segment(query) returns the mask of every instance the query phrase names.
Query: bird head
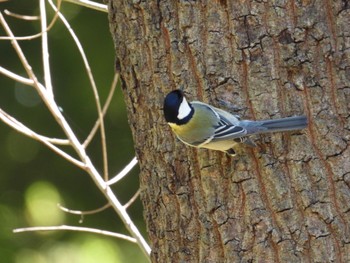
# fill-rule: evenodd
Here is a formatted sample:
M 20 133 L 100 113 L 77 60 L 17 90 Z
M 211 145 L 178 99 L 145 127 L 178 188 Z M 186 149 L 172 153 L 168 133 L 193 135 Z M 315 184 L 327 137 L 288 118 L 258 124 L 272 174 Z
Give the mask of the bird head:
M 164 100 L 164 104 L 163 109 L 165 118 L 168 123 L 173 123 L 179 125 L 187 123 L 192 116 L 194 111 L 193 108 L 190 103 L 188 103 L 184 95 L 183 91 L 182 91 L 178 89 L 168 93 Z

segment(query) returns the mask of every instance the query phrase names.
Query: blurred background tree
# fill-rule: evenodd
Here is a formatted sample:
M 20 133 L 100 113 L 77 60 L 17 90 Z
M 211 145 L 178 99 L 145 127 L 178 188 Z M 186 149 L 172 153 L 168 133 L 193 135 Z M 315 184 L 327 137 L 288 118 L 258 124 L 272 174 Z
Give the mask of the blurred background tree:
M 133 262 L 147 262 L 146 258 L 136 244 L 115 238 L 80 232 L 57 231 L 53 232 L 32 232 L 14 235 L 13 229 L 21 227 L 44 225 L 75 225 L 102 229 L 127 234 L 123 223 L 111 208 L 96 214 L 82 217 L 66 213 L 59 209 L 57 203 L 74 210 L 89 210 L 102 207 L 107 201 L 87 174 L 40 143 L 17 132 L 0 121 L 0 222 L 0 253 L 2 262 L 28 263 L 55 262 L 126 262 L 132 254 Z M 48 33 L 53 89 L 56 101 L 80 141 L 84 141 L 97 119 L 96 105 L 87 74 L 77 48 L 62 22 L 57 20 Z M 61 7 L 62 12 L 81 41 L 91 67 L 102 103 L 107 98 L 114 75 L 114 49 L 108 26 L 107 13 L 64 2 Z M 13 116 L 32 129 L 44 135 L 63 138 L 64 134 L 34 89 L 0 74 L 0 108 Z M 123 99 L 118 85 L 105 118 L 109 168 L 111 176 L 117 173 L 134 157 L 133 143 L 127 121 Z M 5 10 L 18 14 L 32 16 L 39 16 L 39 1 L 18 0 L 14 1 L 0 1 L 0 11 L 16 36 L 28 36 L 40 32 L 40 20 L 27 21 L 3 14 Z M 21 46 L 40 82 L 43 83 L 43 73 L 40 37 L 35 39 L 19 41 Z M 9 40 L 0 40 L 0 66 L 26 77 L 27 76 Z M 138 189 L 138 167 L 123 179 L 122 185 L 113 185 L 112 189 L 122 203 L 126 203 Z M 100 134 L 98 132 L 86 151 L 100 172 L 103 168 Z M 145 237 L 145 228 L 142 216 L 141 201 L 137 200 L 127 211 Z M 52 19 L 55 13 L 48 7 L 48 24 Z M 4 28 L 0 25 L 0 36 L 7 36 Z M 74 151 L 64 147 L 70 154 Z

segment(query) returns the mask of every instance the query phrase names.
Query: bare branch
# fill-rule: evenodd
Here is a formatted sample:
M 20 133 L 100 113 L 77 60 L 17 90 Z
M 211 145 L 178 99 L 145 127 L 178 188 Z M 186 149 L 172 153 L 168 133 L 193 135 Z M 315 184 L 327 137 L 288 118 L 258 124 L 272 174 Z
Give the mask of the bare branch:
M 6 76 L 18 82 L 28 85 L 32 86 L 34 85 L 34 81 L 30 79 L 26 78 L 23 77 L 4 68 L 0 66 L 0 73 L 4 74 Z
M 0 40 L 11 40 L 15 39 L 19 41 L 20 40 L 32 40 L 34 39 L 42 36 L 43 32 L 47 32 L 52 28 L 56 21 L 58 17 L 57 12 L 56 12 L 50 23 L 48 27 L 45 27 L 45 30 L 39 33 L 33 35 L 27 36 L 22 36 L 4 37 L 0 37 Z M 4 10 L 5 14 L 21 19 L 28 20 L 33 20 L 35 19 L 30 19 L 28 18 L 33 18 L 36 16 L 26 16 L 14 14 L 7 10 Z M 60 8 L 62 0 L 57 0 L 57 10 L 60 10 Z M 40 19 L 40 17 L 37 18 Z
M 5 37 L 1 36 L 0 39 L 1 40 L 11 40 L 15 39 L 19 41 L 24 40 L 33 40 L 33 39 L 41 37 L 42 33 L 42 32 L 32 35 L 26 36 Z
M 42 137 L 31 130 L 3 111 L 0 115 L 5 123 L 17 130 L 31 137 L 40 141 L 59 154 L 79 167 L 83 169 L 89 174 L 96 185 L 105 196 L 113 208 L 117 213 L 130 233 L 135 239 L 138 245 L 149 259 L 151 249 L 128 214 L 125 208 L 119 201 L 111 189 L 106 183 L 108 173 L 107 164 L 107 154 L 104 133 L 103 116 L 96 87 L 85 55 L 80 44 L 63 15 L 59 13 L 57 8 L 53 5 L 52 1 L 49 1 L 61 19 L 67 27 L 77 45 L 82 55 L 94 91 L 100 123 L 102 142 L 103 147 L 105 180 L 103 180 L 100 174 L 96 169 L 86 152 L 84 147 L 80 142 L 62 114 L 57 104 L 54 99 L 47 90 L 37 79 L 21 48 L 3 16 L 0 11 L 0 22 L 3 26 L 19 58 L 29 77 L 30 81 L 22 77 L 18 78 L 29 85 L 33 85 L 51 113 L 66 135 L 70 144 L 74 149 L 78 155 L 81 161 L 76 160 L 50 142 L 47 138 Z M 19 76 L 3 68 L 2 73 L 15 78 Z
M 102 147 L 103 165 L 103 172 L 105 181 L 109 180 L 108 179 L 108 165 L 107 150 L 105 132 L 103 116 L 98 91 L 92 74 L 91 69 L 84 51 L 80 42 L 78 38 L 72 29 L 70 25 L 63 15 L 61 14 L 57 8 L 53 3 L 51 0 L 48 0 L 53 9 L 57 12 L 59 17 L 64 24 L 71 35 L 74 41 L 77 46 L 83 60 L 92 88 L 94 94 L 95 102 L 97 107 L 98 115 L 100 122 L 101 143 Z
M 12 46 L 13 46 L 19 57 L 29 77 L 33 80 L 34 84 L 39 82 L 37 80 L 37 79 L 32 69 L 22 51 L 12 32 L 3 16 L 1 12 L 0 13 L 0 22 L 3 26 L 6 32 L 10 37 Z
M 124 167 L 124 169 L 113 178 L 106 183 L 107 185 L 111 185 L 116 183 L 122 179 L 123 177 L 127 175 L 138 162 L 135 156 L 130 162 L 129 164 Z
M 49 94 L 53 97 L 53 91 L 51 77 L 49 59 L 48 40 L 47 31 L 46 10 L 45 4 L 45 0 L 40 0 L 40 7 L 41 23 L 42 43 L 42 55 L 43 61 L 44 79 L 46 88 Z
M 106 113 L 109 107 L 110 103 L 112 99 L 119 79 L 119 74 L 117 73 L 115 73 L 114 77 L 108 96 L 102 110 L 103 117 Z M 95 123 L 95 124 L 90 133 L 86 139 L 83 144 L 84 148 L 86 148 L 89 144 L 93 138 L 97 131 L 99 127 L 100 123 L 100 119 L 98 118 Z
M 63 205 L 58 204 L 58 207 L 63 211 L 67 213 L 78 215 L 88 215 L 95 214 L 99 212 L 103 211 L 112 206 L 108 203 L 103 206 L 99 208 L 91 210 L 84 211 L 78 210 L 72 210 L 62 206 Z
M 17 130 L 21 130 L 20 132 L 31 137 L 34 136 L 33 139 L 44 140 L 50 143 L 58 145 L 70 145 L 70 144 L 69 140 L 65 139 L 60 139 L 47 137 L 36 133 L 32 130 L 8 114 L 0 108 L 0 116 L 3 121 L 7 124 L 13 128 Z
M 49 96 L 44 86 L 38 82 L 36 77 L 23 52 L 8 25 L 1 12 L 0 13 L 0 22 L 4 27 L 5 30 L 12 39 L 11 42 L 23 65 L 26 71 L 30 78 L 33 82 L 33 87 L 35 87 L 37 91 L 57 121 L 70 139 L 72 141 L 77 142 L 72 145 L 78 148 L 80 144 L 74 134 L 67 122 L 65 120 L 58 107 L 52 97 Z M 68 155 L 56 147 L 44 140 L 38 139 L 55 151 L 59 153 L 67 159 Z M 8 120 L 10 116 L 3 111 L 3 114 Z M 27 135 L 31 134 L 31 130 L 28 129 Z M 21 129 L 16 129 L 22 133 Z M 77 163 L 80 168 L 82 166 Z M 4 121 L 7 119 L 3 119 Z
M 7 33 L 11 38 L 11 42 L 23 65 L 26 71 L 29 76 L 33 81 L 33 87 L 35 87 L 38 93 L 50 111 L 69 139 L 72 145 L 82 160 L 85 161 L 86 157 L 88 159 L 85 151 L 80 143 L 69 125 L 65 119 L 56 103 L 52 97 L 48 95 L 47 91 L 43 85 L 39 83 L 37 79 L 22 50 L 8 25 L 1 12 L 0 13 L 0 22 L 4 27 L 4 28 Z
M 130 242 L 135 243 L 137 242 L 135 238 L 125 235 L 118 233 L 103 230 L 92 228 L 62 225 L 60 226 L 40 226 L 36 227 L 18 228 L 13 230 L 14 233 L 19 233 L 37 231 L 59 231 L 65 230 L 83 232 L 95 233 L 103 235 L 108 236 L 114 237 L 129 241 Z
M 111 202 L 112 205 L 120 216 L 123 222 L 127 228 L 137 240 L 140 247 L 147 257 L 149 260 L 149 256 L 151 252 L 151 249 L 145 240 L 142 236 L 135 224 L 132 221 L 125 209 L 116 197 L 110 187 L 106 186 L 106 195 Z
M 6 9 L 5 8 L 4 12 L 6 15 L 17 18 L 18 19 L 20 19 L 30 21 L 38 20 L 41 18 L 38 16 L 32 16 L 17 14 L 10 11 Z
M 56 139 L 47 138 L 47 137 L 38 134 L 33 131 L 24 125 L 8 114 L 0 108 L 0 119 L 5 123 L 17 131 L 43 143 L 55 152 L 63 157 L 77 166 L 81 168 L 84 168 L 84 164 L 71 156 L 54 145 L 53 144 L 53 143 L 60 144 L 68 144 L 69 142 L 68 140 Z
M 107 5 L 102 4 L 87 0 L 64 0 L 67 2 L 73 3 L 79 5 L 93 9 L 99 11 L 104 12 L 108 12 Z
M 139 188 L 136 193 L 134 195 L 124 206 L 125 210 L 126 209 L 132 205 L 132 204 L 139 196 L 141 192 L 141 191 Z

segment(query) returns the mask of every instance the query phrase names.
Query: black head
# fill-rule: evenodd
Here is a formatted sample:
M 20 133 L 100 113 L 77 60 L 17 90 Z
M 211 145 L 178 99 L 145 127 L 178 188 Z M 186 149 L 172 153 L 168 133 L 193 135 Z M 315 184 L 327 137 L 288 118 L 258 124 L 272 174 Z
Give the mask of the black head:
M 164 104 L 163 109 L 165 118 L 168 123 L 182 124 L 187 123 L 190 118 L 192 117 L 193 113 L 193 109 L 190 104 L 188 104 L 184 96 L 184 94 L 181 90 L 177 89 L 168 93 L 164 100 Z M 186 115 L 180 118 L 179 117 L 179 110 L 181 105 L 186 107 L 187 104 L 190 109 L 192 109 Z

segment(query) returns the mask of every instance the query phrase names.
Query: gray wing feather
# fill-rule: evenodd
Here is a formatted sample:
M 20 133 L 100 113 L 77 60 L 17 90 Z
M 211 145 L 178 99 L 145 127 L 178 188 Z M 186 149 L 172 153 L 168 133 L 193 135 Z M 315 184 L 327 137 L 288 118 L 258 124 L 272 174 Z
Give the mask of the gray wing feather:
M 218 125 L 215 130 L 214 136 L 212 140 L 212 141 L 216 141 L 229 140 L 240 138 L 246 135 L 247 133 L 246 129 L 238 125 L 237 125 L 239 121 L 236 117 L 230 114 L 219 109 L 215 109 L 220 119 L 220 121 Z

